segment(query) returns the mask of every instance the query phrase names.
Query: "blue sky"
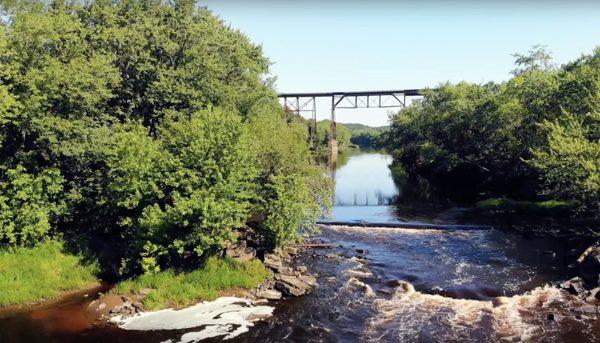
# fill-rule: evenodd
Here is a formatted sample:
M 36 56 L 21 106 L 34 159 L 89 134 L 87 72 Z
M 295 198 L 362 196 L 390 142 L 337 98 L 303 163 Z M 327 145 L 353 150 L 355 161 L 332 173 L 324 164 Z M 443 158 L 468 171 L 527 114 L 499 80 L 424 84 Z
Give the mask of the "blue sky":
M 265 53 L 273 63 L 271 73 L 278 78 L 276 85 L 279 92 L 373 90 L 433 87 L 444 81 L 458 82 L 464 80 L 473 82 L 500 81 L 508 79 L 513 68 L 513 52 L 525 52 L 534 44 L 546 45 L 553 53 L 555 63 L 561 64 L 591 51 L 600 44 L 600 1 L 419 1 L 312 1 L 263 1 L 209 0 L 200 2 L 232 26 L 242 31 L 254 42 L 262 45 Z M 386 125 L 387 119 L 386 110 L 345 110 L 337 113 L 339 122 L 359 122 L 372 125 Z M 327 102 L 319 102 L 318 107 L 318 119 L 327 118 L 330 110 Z

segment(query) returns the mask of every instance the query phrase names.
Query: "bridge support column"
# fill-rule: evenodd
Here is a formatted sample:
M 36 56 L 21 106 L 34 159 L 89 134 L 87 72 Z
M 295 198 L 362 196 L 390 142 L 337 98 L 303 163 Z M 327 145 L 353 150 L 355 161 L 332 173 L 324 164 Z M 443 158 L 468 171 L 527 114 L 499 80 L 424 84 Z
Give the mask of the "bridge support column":
M 331 161 L 335 161 L 337 158 L 339 147 L 338 147 L 336 126 L 335 109 L 336 105 L 335 101 L 335 97 L 332 97 L 331 120 L 329 136 L 329 142 L 328 144 Z

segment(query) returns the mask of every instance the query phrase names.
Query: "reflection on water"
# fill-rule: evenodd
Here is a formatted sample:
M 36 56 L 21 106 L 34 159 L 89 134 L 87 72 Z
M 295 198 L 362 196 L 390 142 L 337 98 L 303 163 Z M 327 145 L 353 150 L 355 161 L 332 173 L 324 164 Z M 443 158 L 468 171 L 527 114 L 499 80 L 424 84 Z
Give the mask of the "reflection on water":
M 338 161 L 336 169 L 333 173 L 335 184 L 334 207 L 328 219 L 338 221 L 397 222 L 394 209 L 391 205 L 398 194 L 398 189 L 393 180 L 389 166 L 393 160 L 389 154 L 378 152 L 349 151 L 344 153 Z
M 477 225 L 511 228 L 528 228 L 541 229 L 545 231 L 569 228 L 576 229 L 579 224 L 571 222 L 568 217 L 518 214 L 510 212 L 490 215 L 477 209 L 474 205 L 478 198 L 473 196 L 473 191 L 464 187 L 433 182 L 413 173 L 408 173 L 401 167 L 394 164 L 392 156 L 384 152 L 351 150 L 340 155 L 336 163 L 330 166 L 330 172 L 335 182 L 334 206 L 330 214 L 325 217 L 325 221 L 346 222 L 437 224 Z
M 398 190 L 391 176 L 391 172 L 389 166 L 392 162 L 392 156 L 381 153 L 365 153 L 350 156 L 346 164 L 335 171 L 335 185 L 334 206 L 374 206 L 389 205 L 394 197 L 398 194 Z

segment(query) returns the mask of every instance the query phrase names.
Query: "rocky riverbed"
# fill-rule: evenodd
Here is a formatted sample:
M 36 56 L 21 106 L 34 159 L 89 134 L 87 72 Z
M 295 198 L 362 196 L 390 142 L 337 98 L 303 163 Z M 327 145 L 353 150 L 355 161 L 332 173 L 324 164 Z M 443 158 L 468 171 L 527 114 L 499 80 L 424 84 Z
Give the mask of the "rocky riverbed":
M 183 309 L 172 309 L 150 312 L 140 306 L 144 296 L 153 290 L 141 290 L 139 294 L 124 295 L 83 293 L 60 304 L 24 312 L 0 320 L 1 329 L 8 342 L 38 341 L 101 342 L 170 342 L 219 341 L 227 337 L 239 342 L 272 341 L 389 341 L 527 341 L 597 342 L 600 338 L 600 321 L 597 278 L 600 255 L 595 247 L 582 255 L 591 242 L 586 239 L 562 237 L 556 238 L 523 236 L 496 230 L 477 230 L 459 231 L 324 226 L 318 239 L 276 251 L 262 250 L 249 241 L 230 246 L 223 254 L 238 259 L 259 258 L 273 271 L 273 277 L 254 289 L 225 294 L 215 301 L 205 302 Z

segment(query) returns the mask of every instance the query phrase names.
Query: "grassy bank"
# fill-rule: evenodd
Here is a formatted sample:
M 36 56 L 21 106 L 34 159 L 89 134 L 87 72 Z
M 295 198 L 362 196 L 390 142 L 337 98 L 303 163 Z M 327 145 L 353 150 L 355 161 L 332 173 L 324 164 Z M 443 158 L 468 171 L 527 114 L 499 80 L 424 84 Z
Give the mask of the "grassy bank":
M 76 256 L 63 251 L 61 242 L 51 241 L 32 248 L 16 248 L 0 252 L 0 306 L 24 304 L 53 299 L 59 296 L 64 292 L 91 286 L 97 282 L 96 276 L 99 270 L 97 264 L 85 264 L 80 256 Z
M 143 301 L 147 309 L 157 309 L 169 307 L 182 307 L 190 305 L 202 300 L 212 300 L 217 297 L 220 291 L 238 288 L 254 288 L 267 278 L 270 274 L 261 262 L 257 260 L 239 262 L 232 259 L 222 259 L 215 257 L 210 257 L 202 268 L 187 272 L 177 272 L 173 270 L 167 270 L 154 274 L 148 274 L 121 282 L 114 288 L 114 292 L 121 294 L 139 293 L 142 288 L 154 289 Z
M 474 209 L 481 211 L 490 211 L 510 213 L 528 214 L 537 215 L 561 215 L 570 213 L 574 207 L 573 205 L 563 201 L 552 200 L 535 202 L 529 201 L 521 201 L 505 198 L 494 198 L 477 202 Z

